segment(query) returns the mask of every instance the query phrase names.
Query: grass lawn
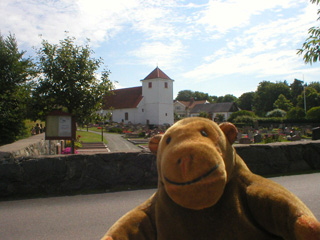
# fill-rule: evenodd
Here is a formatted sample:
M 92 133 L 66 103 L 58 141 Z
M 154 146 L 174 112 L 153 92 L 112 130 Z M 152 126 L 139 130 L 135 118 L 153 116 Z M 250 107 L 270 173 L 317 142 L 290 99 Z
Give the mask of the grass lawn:
M 79 142 L 101 142 L 102 138 L 101 140 L 101 135 L 99 134 L 94 133 L 85 131 L 77 131 L 76 135 L 78 138 L 79 134 L 81 136 L 79 140 L 81 141 Z M 105 139 L 104 138 L 104 143 L 107 144 L 107 140 Z

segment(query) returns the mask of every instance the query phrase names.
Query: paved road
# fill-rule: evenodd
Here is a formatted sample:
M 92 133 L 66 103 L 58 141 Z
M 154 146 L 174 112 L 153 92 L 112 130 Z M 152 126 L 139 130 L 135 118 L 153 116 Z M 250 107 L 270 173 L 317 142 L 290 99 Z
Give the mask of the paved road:
M 121 216 L 126 212 L 142 202 L 154 193 L 155 189 L 143 190 L 111 193 L 48 198 L 8 201 L 4 201 L 0 202 L 0 240 L 55 240 L 59 239 L 64 240 L 74 239 L 81 240 L 89 240 L 100 239 L 111 225 Z M 291 190 L 305 202 L 314 213 L 319 220 L 320 218 L 320 173 L 272 178 L 275 181 L 281 184 Z
M 111 152 L 124 152 L 141 151 L 142 149 L 128 141 L 118 134 L 104 133 L 104 136 L 108 143 L 107 145 Z

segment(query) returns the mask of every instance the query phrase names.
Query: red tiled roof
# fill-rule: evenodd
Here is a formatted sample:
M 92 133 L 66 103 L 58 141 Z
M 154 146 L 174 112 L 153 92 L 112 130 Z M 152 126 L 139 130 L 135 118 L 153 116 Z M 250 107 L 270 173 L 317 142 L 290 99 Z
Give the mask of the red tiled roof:
M 144 78 L 144 80 L 151 79 L 159 78 L 166 79 L 172 80 L 164 73 L 164 72 L 157 67 L 148 75 L 148 76 Z
M 135 87 L 131 88 L 128 88 L 113 90 L 110 95 L 105 95 L 104 100 L 103 109 L 107 110 L 111 108 L 115 109 L 132 108 L 136 108 L 142 99 L 142 87 Z

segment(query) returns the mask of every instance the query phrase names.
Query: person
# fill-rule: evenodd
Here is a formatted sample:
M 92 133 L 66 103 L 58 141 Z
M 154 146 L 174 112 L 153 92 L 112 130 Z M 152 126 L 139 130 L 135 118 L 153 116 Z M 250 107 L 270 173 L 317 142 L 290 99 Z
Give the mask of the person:
M 40 127 L 38 122 L 35 127 L 36 134 L 40 134 Z

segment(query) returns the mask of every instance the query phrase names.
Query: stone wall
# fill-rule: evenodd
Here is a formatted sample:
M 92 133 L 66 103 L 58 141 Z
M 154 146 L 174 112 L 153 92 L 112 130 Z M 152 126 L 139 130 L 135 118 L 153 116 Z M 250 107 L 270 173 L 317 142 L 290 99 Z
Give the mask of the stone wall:
M 154 155 L 147 153 L 141 153 L 134 152 L 130 153 L 115 153 L 84 155 L 68 155 L 64 156 L 60 155 L 52 156 L 26 157 L 13 160 L 0 162 L 0 197 L 6 197 L 25 196 L 39 194 L 44 195 L 73 194 L 81 192 L 104 191 L 123 189 L 147 187 L 156 187 L 157 181 L 156 159 Z M 301 143 L 254 145 L 237 145 L 236 149 L 238 153 L 246 162 L 251 170 L 256 173 L 263 175 L 284 174 L 308 171 L 320 170 L 320 141 L 313 141 L 311 142 Z

